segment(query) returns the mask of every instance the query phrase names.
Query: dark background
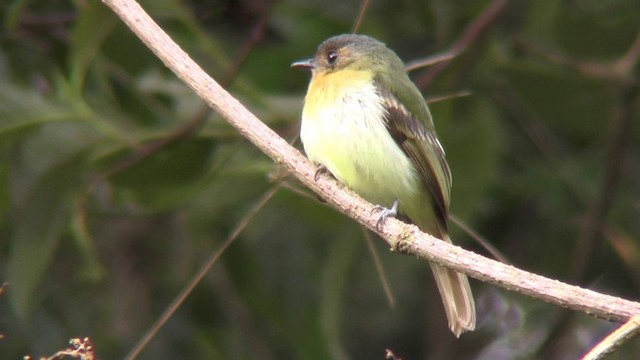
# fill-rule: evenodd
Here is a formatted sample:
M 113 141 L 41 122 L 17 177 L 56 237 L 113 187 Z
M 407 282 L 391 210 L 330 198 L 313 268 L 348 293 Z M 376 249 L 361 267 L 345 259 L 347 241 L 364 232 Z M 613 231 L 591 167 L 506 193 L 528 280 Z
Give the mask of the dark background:
M 52 355 L 74 337 L 90 337 L 100 360 L 123 358 L 206 261 L 274 186 L 279 188 L 141 354 L 146 359 L 383 359 L 387 348 L 403 359 L 576 359 L 617 326 L 472 280 L 478 311 L 478 330 L 457 340 L 450 334 L 428 265 L 416 258 L 390 253 L 384 242 L 372 238 L 396 302 L 391 309 L 360 225 L 319 202 L 214 113 L 156 59 L 101 1 L 4 1 L 0 9 L 0 282 L 7 282 L 0 300 L 0 358 Z M 408 63 L 456 47 L 462 52 L 451 62 L 410 72 L 427 99 L 449 98 L 430 105 L 453 174 L 452 213 L 481 234 L 517 267 L 614 295 L 637 300 L 640 286 L 640 160 L 639 100 L 640 4 L 634 0 L 518 1 L 372 0 L 359 31 L 384 41 Z M 352 31 L 361 5 L 359 1 L 166 1 L 141 1 L 152 17 L 205 69 L 273 129 L 289 140 L 295 140 L 309 73 L 288 67 L 293 61 L 310 57 L 319 43 L 329 36 Z M 452 237 L 460 246 L 490 256 L 479 244 L 452 223 Z M 623 359 L 640 357 L 640 344 L 632 340 L 612 357 Z

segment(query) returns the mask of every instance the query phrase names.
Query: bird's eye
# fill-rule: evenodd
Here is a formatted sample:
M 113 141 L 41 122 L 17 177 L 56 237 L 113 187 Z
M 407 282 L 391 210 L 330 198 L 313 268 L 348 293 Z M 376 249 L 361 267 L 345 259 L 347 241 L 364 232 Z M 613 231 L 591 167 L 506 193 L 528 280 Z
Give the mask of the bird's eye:
M 330 50 L 327 54 L 326 58 L 328 63 L 330 64 L 334 64 L 338 57 L 338 55 L 336 51 L 332 50 Z

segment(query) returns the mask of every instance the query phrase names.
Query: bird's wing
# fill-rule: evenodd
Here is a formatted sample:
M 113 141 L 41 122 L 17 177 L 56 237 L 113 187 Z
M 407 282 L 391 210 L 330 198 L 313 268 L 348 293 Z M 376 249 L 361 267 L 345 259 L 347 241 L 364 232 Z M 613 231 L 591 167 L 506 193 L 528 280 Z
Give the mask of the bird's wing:
M 422 122 L 412 114 L 410 110 L 391 91 L 385 90 L 383 86 L 377 86 L 378 92 L 383 100 L 386 111 L 385 124 L 391 136 L 412 162 L 419 174 L 422 181 L 434 199 L 434 211 L 438 216 L 441 224 L 446 230 L 451 183 L 451 173 L 445 158 L 445 153 L 433 129 L 426 129 Z

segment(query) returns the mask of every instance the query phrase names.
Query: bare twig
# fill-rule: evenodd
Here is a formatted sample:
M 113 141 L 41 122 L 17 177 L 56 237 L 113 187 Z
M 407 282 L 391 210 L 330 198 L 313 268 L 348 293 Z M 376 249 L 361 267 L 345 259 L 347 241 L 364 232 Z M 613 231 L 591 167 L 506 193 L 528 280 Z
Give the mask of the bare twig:
M 472 92 L 466 90 L 462 90 L 460 91 L 455 93 L 442 95 L 443 96 L 430 97 L 426 99 L 427 103 L 431 104 L 439 102 L 451 100 L 464 97 L 471 96 Z
M 520 38 L 515 38 L 515 45 L 520 49 L 554 64 L 570 67 L 582 75 L 588 78 L 611 78 L 618 75 L 612 72 L 611 66 L 607 64 L 580 59 L 580 60 L 571 57 L 556 50 L 545 48 L 529 41 L 526 41 Z
M 613 67 L 616 73 L 625 75 L 628 74 L 632 74 L 634 68 L 640 60 L 640 32 L 638 32 L 634 41 L 625 54 L 625 55 L 613 64 Z
M 352 33 L 354 33 L 354 34 L 358 32 L 361 26 L 365 16 L 369 8 L 370 4 L 370 0 L 362 0 L 361 7 L 360 7 L 357 19 L 352 29 Z
M 503 263 L 507 264 L 511 264 L 505 256 L 487 240 L 469 226 L 461 219 L 454 215 L 450 213 L 448 219 L 455 224 L 472 238 L 492 256 L 497 260 Z
M 103 0 L 168 67 L 243 135 L 277 163 L 283 165 L 299 180 L 340 211 L 356 220 L 378 234 L 396 251 L 417 256 L 471 276 L 485 282 L 489 282 L 510 290 L 554 304 L 613 321 L 624 321 L 633 316 L 640 314 L 640 303 L 602 294 L 530 273 L 481 256 L 420 232 L 418 228 L 395 219 L 388 219 L 383 229 L 378 230 L 376 226 L 378 218 L 373 210 L 374 206 L 349 191 L 328 176 L 321 176 L 315 180 L 315 169 L 306 158 L 258 119 L 212 79 L 150 19 L 138 4 L 131 0 Z
M 636 288 L 640 288 L 640 249 L 637 243 L 637 239 L 633 236 L 625 231 L 618 229 L 613 226 L 608 226 L 603 229 L 603 234 L 605 238 L 612 247 L 626 268 L 630 275 L 631 279 L 634 283 Z
M 371 253 L 375 266 L 377 272 L 384 290 L 389 306 L 393 309 L 395 306 L 395 300 L 388 281 L 381 261 L 376 250 L 369 232 L 364 228 L 362 228 L 363 236 L 366 242 L 370 253 Z
M 626 342 L 637 336 L 640 332 L 640 316 L 634 316 L 624 324 L 618 328 L 604 339 L 587 353 L 581 360 L 600 360 L 611 354 Z
M 626 53 L 617 60 L 613 62 L 601 62 L 577 58 L 554 49 L 550 49 L 520 38 L 515 38 L 515 45 L 524 51 L 552 63 L 568 67 L 587 78 L 608 80 L 624 84 L 637 84 L 639 80 L 633 72 L 634 67 L 640 60 L 640 33 L 637 34 L 635 41 L 631 44 Z
M 431 66 L 443 62 L 448 61 L 453 59 L 458 54 L 455 54 L 450 51 L 444 53 L 432 55 L 425 58 L 412 61 L 406 64 L 405 68 L 407 72 L 409 72 L 420 68 L 425 67 Z

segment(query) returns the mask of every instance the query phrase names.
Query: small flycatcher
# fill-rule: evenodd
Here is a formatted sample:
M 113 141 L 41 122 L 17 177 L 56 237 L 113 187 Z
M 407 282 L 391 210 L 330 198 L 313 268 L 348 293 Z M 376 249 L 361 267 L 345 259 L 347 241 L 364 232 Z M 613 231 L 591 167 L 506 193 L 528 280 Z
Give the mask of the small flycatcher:
M 312 76 L 305 99 L 300 135 L 306 154 L 312 162 L 328 170 L 340 181 L 372 203 L 392 206 L 381 213 L 380 224 L 389 216 L 400 215 L 408 219 L 422 230 L 449 243 L 447 225 L 448 210 L 450 199 L 451 175 L 443 149 L 438 140 L 428 106 L 419 91 L 409 78 L 399 57 L 384 44 L 370 37 L 359 35 L 340 35 L 322 42 L 313 59 L 297 62 L 291 66 L 311 69 Z M 465 275 L 432 263 L 431 267 L 443 302 L 451 331 L 457 336 L 475 328 L 476 319 L 474 302 L 468 280 Z

